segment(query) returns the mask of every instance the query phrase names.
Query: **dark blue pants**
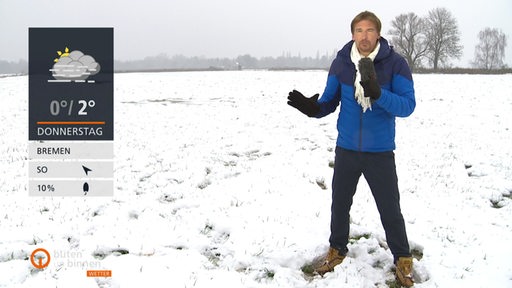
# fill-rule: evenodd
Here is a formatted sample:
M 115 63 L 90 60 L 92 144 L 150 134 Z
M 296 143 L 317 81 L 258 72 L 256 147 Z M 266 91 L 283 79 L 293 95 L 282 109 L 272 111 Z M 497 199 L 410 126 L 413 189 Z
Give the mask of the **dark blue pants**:
M 349 214 L 358 182 L 362 173 L 367 181 L 377 205 L 383 227 L 385 232 L 388 245 L 396 261 L 400 257 L 406 257 L 411 256 L 404 221 L 400 207 L 400 200 L 394 155 L 394 151 L 373 153 L 351 151 L 336 147 L 335 165 L 332 186 L 331 227 L 330 246 L 346 254 L 349 235 Z

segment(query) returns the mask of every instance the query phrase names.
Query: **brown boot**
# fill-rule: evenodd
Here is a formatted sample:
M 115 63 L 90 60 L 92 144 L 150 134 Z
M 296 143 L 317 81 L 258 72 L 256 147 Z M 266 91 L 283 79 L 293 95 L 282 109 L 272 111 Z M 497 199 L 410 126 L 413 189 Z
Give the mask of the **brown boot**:
M 412 270 L 413 258 L 411 257 L 399 257 L 399 258 L 396 264 L 396 277 L 400 284 L 405 287 L 412 287 L 414 284 L 412 277 Z
M 315 268 L 315 272 L 322 276 L 326 273 L 328 272 L 332 272 L 333 271 L 335 266 L 336 266 L 342 262 L 346 256 L 341 254 L 340 254 L 338 250 L 331 247 L 330 247 L 328 252 L 323 263 L 319 266 Z

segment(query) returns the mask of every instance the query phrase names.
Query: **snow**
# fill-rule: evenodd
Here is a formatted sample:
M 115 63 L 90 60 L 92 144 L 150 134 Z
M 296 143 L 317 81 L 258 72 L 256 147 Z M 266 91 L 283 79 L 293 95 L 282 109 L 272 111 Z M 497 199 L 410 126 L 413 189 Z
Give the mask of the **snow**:
M 387 287 L 394 280 L 392 259 L 372 196 L 364 178 L 360 182 L 351 213 L 351 240 L 349 257 L 331 273 L 324 276 L 305 276 L 301 268 L 325 252 L 328 247 L 332 167 L 336 135 L 336 113 L 322 119 L 309 119 L 285 104 L 288 91 L 296 89 L 308 96 L 323 91 L 327 73 L 323 71 L 236 71 L 230 72 L 135 73 L 115 75 L 115 197 L 28 197 L 27 76 L 0 78 L 1 113 L 0 182 L 2 197 L 0 204 L 0 287 Z M 411 246 L 419 256 L 414 260 L 416 287 L 512 287 L 511 249 L 512 231 L 510 227 L 512 180 L 512 75 L 414 75 L 417 101 L 416 111 L 409 117 L 397 120 L 396 156 L 402 207 Z M 53 256 L 49 266 L 41 271 L 31 265 L 29 257 L 36 248 L 45 248 Z M 112 277 L 86 277 L 86 270 L 112 270 Z

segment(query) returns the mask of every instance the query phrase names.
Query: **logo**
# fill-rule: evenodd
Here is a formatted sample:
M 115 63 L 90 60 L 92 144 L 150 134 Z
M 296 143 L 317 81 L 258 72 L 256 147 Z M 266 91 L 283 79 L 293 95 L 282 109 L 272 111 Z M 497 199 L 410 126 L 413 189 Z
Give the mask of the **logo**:
M 91 261 L 83 260 L 83 256 L 81 252 L 65 251 L 61 251 L 57 250 L 52 252 L 57 260 L 56 265 L 60 267 L 65 266 L 69 268 L 77 268 L 86 269 L 86 277 L 92 277 L 96 278 L 103 277 L 112 277 L 112 270 L 99 270 L 101 263 L 98 261 Z M 30 260 L 32 265 L 37 269 L 43 269 L 49 266 L 51 259 L 51 255 L 46 249 L 42 248 L 38 248 L 33 251 L 30 256 Z
M 49 266 L 50 262 L 51 259 L 50 254 L 46 249 L 42 248 L 38 248 L 32 252 L 31 257 L 30 255 L 30 260 L 33 266 L 38 269 L 43 269 Z M 41 252 L 46 256 L 41 256 L 41 253 L 37 255 L 35 255 L 39 252 Z M 43 258 L 46 258 L 46 262 L 44 264 L 43 262 Z M 37 262 L 36 260 L 37 257 Z
M 97 278 L 99 277 L 103 277 L 107 278 L 108 277 L 112 277 L 112 271 L 110 270 L 87 270 L 86 275 L 88 277 L 93 277 Z

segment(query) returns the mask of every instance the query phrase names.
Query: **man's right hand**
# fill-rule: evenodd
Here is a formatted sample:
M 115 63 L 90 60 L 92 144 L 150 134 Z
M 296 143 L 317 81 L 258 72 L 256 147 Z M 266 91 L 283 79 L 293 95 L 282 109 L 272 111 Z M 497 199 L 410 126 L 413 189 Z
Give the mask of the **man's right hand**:
M 309 117 L 313 117 L 319 114 L 320 108 L 317 102 L 319 95 L 320 94 L 316 94 L 309 98 L 305 97 L 303 94 L 296 90 L 292 90 L 294 91 L 289 92 L 288 101 L 287 103 L 291 106 L 294 107 Z

